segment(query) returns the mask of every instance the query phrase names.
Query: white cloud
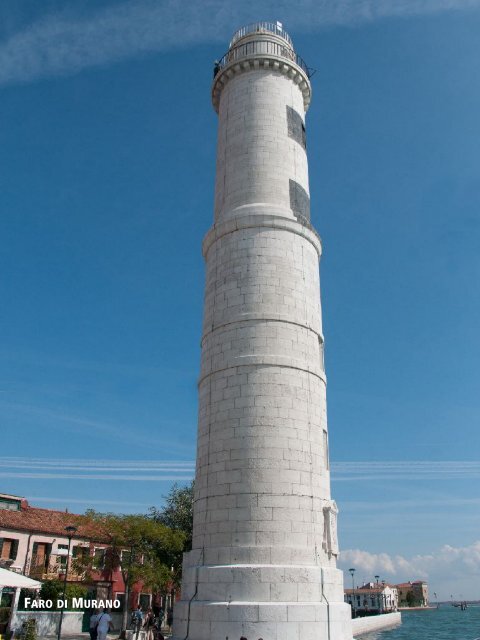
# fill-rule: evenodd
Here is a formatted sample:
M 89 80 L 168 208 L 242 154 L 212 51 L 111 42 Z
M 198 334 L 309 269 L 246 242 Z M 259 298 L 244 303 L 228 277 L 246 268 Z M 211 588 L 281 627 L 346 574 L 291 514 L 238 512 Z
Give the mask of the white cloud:
M 18 31 L 0 44 L 0 84 L 31 81 L 38 78 L 75 73 L 85 68 L 107 64 L 146 52 L 159 51 L 206 42 L 226 43 L 233 30 L 243 24 L 254 21 L 260 15 L 283 20 L 287 28 L 298 31 L 323 29 L 331 25 L 345 25 L 360 24 L 391 16 L 395 17 L 454 10 L 478 8 L 480 0 L 300 0 L 296 3 L 268 0 L 261 2 L 236 3 L 231 0 L 205 0 L 186 3 L 178 0 L 127 0 L 80 17 L 75 11 L 75 4 L 62 5 L 62 12 L 49 14 Z
M 349 585 L 348 569 L 353 566 L 356 570 L 355 574 L 359 581 L 365 580 L 373 580 L 373 576 L 377 574 L 390 582 L 400 582 L 418 579 L 426 580 L 430 586 L 430 595 L 435 591 L 440 599 L 447 599 L 452 595 L 457 598 L 461 597 L 468 598 L 478 597 L 478 578 L 480 574 L 480 539 L 464 547 L 454 547 L 450 545 L 445 545 L 429 554 L 423 555 L 417 555 L 407 558 L 400 555 L 391 555 L 384 553 L 377 554 L 357 549 L 346 550 L 341 553 L 338 566 L 346 571 L 345 584 Z

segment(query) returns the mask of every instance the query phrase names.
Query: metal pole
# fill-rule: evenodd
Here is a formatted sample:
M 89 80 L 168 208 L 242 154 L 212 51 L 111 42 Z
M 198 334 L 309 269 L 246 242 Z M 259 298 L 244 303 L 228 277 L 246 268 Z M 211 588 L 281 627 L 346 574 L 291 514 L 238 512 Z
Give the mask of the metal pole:
M 68 526 L 64 529 L 66 529 L 68 537 L 68 546 L 67 559 L 66 563 L 64 580 L 63 591 L 63 595 L 64 605 L 61 610 L 57 638 L 57 640 L 61 640 L 61 632 L 63 621 L 63 616 L 66 603 L 66 592 L 69 562 L 71 547 L 72 538 L 74 534 L 77 530 L 77 528 L 73 526 Z
M 355 593 L 354 578 L 355 568 L 350 568 L 349 571 L 351 575 L 352 579 L 352 618 L 355 618 Z

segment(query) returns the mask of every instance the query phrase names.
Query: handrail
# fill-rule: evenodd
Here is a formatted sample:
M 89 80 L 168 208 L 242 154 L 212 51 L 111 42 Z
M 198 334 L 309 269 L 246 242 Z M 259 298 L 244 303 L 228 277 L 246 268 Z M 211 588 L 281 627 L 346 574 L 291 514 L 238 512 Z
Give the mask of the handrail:
M 272 55 L 284 58 L 294 62 L 305 72 L 309 79 L 313 74 L 314 70 L 309 68 L 301 57 L 291 49 L 275 41 L 262 40 L 250 41 L 229 49 L 220 60 L 215 62 L 214 71 L 214 78 L 225 67 L 229 64 L 235 61 L 240 60 L 248 56 L 257 54 Z
M 230 48 L 240 39 L 248 34 L 258 32 L 258 33 L 265 32 L 269 32 L 279 36 L 286 40 L 293 49 L 293 44 L 291 39 L 287 32 L 283 30 L 281 23 L 267 22 L 257 22 L 244 26 L 235 32 L 230 43 Z

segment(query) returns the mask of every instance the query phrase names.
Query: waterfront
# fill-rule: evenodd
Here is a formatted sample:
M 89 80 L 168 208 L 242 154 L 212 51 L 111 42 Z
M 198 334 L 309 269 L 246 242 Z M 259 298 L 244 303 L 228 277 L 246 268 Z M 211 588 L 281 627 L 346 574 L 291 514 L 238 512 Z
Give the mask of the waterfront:
M 446 605 L 437 609 L 421 611 L 402 611 L 402 625 L 396 628 L 379 632 L 375 632 L 361 637 L 361 640 L 474 640 L 480 637 L 480 606 L 472 606 L 463 611 L 458 608 Z

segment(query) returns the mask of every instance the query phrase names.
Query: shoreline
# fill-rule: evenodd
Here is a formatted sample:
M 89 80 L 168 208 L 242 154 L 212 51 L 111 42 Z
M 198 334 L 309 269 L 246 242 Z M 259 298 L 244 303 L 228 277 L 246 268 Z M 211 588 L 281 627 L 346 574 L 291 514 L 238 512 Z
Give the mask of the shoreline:
M 398 607 L 398 611 L 402 612 L 409 611 L 414 611 L 431 610 L 435 610 L 439 608 L 438 606 L 421 606 L 417 607 Z

